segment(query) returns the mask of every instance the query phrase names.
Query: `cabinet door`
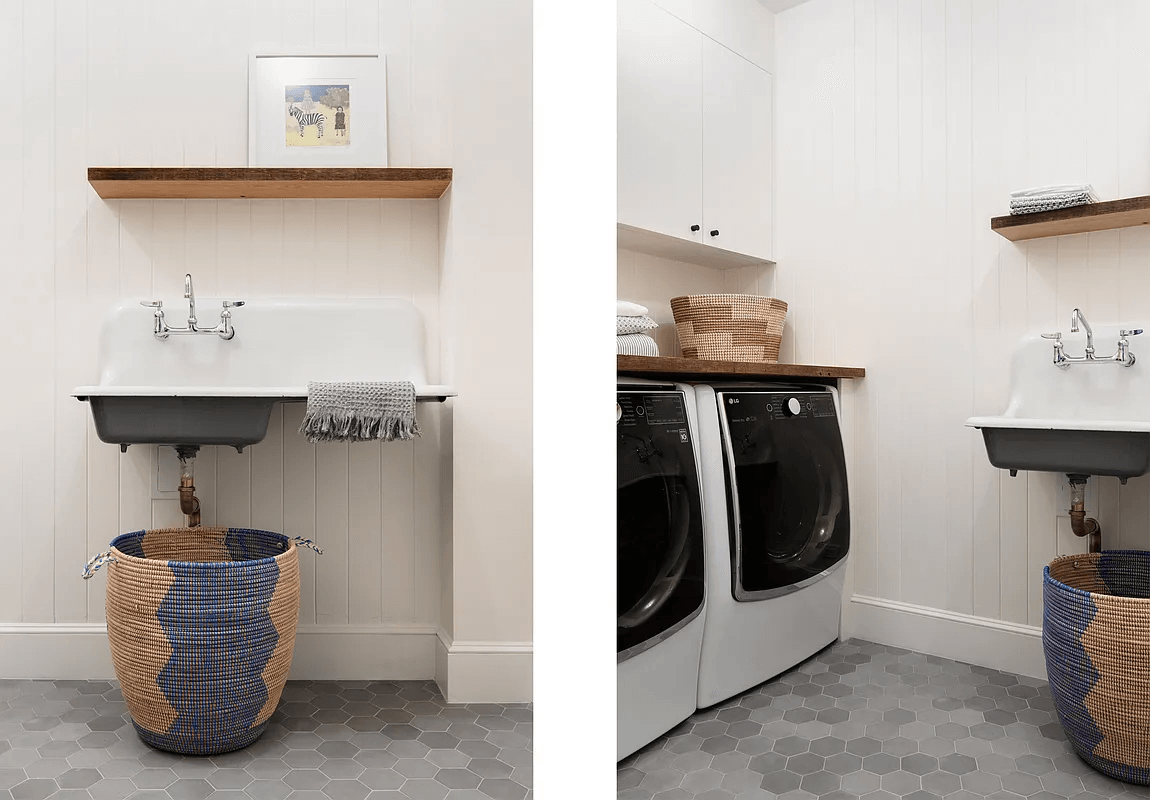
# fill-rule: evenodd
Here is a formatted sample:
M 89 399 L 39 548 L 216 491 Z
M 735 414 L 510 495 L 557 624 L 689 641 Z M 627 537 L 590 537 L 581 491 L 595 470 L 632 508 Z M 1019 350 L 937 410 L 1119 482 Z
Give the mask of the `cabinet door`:
M 702 34 L 647 0 L 618 0 L 618 219 L 621 223 L 695 241 L 703 241 L 702 231 L 691 232 L 691 225 L 702 225 Z
M 703 49 L 703 194 L 704 242 L 734 252 L 770 259 L 773 253 L 772 208 L 773 184 L 772 75 L 711 40 L 706 39 Z

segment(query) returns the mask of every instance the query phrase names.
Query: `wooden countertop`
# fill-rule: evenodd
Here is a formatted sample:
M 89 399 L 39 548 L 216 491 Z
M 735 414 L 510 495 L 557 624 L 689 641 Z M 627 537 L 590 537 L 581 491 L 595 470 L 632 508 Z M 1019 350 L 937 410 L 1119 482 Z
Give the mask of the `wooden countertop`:
M 725 378 L 742 380 L 764 378 L 781 378 L 852 379 L 865 377 L 865 368 L 850 367 L 772 363 L 713 361 L 675 357 L 661 357 L 617 355 L 617 373 L 669 377 L 683 379 L 706 379 Z

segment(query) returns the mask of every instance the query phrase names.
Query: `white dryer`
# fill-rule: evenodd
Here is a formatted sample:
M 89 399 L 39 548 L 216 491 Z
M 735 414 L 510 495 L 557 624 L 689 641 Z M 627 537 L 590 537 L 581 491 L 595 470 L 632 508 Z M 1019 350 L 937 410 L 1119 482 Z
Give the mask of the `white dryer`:
M 681 385 L 620 378 L 617 394 L 617 652 L 618 760 L 628 756 L 680 723 L 695 711 L 705 607 L 703 513 L 697 465 L 699 460 L 694 389 Z
M 827 386 L 735 383 L 696 386 L 705 511 L 707 603 L 697 702 L 702 709 L 734 696 L 794 666 L 839 638 L 844 569 L 850 536 L 847 478 L 838 415 L 838 391 Z

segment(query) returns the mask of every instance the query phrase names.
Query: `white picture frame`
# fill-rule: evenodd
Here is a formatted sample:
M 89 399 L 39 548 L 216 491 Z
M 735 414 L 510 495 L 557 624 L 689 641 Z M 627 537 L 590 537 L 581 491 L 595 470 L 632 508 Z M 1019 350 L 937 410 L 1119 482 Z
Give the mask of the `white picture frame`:
M 386 57 L 380 53 L 346 53 L 313 51 L 269 51 L 252 53 L 249 58 L 248 129 L 248 165 L 265 167 L 384 167 L 388 166 L 387 145 Z M 308 133 L 297 142 L 287 139 L 294 131 L 287 126 L 307 119 L 289 119 L 290 104 L 284 94 L 288 87 L 341 86 L 350 93 L 346 130 L 336 131 L 332 113 L 322 114 L 323 119 L 302 129 Z M 324 125 L 322 147 L 317 140 L 320 124 Z M 339 142 L 339 134 L 346 136 L 346 143 Z

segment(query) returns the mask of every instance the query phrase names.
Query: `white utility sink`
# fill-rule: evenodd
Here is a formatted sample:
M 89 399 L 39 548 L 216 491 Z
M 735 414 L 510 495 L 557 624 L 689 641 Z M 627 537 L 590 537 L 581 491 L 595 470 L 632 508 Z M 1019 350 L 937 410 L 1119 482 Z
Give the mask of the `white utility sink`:
M 1117 476 L 1123 480 L 1150 472 L 1150 339 L 1131 338 L 1130 349 L 1138 357 L 1131 367 L 1116 363 L 1073 363 L 1062 369 L 1053 364 L 1053 342 L 1035 333 L 1024 338 L 1012 357 L 1010 402 L 1003 415 L 970 417 L 965 424 L 981 429 L 991 464 L 1004 469 L 1045 471 L 1072 474 Z M 1095 326 L 1093 336 L 1097 355 L 1104 357 L 1115 353 L 1120 326 Z M 1086 333 L 1063 333 L 1063 344 L 1069 356 L 1081 356 L 1085 349 Z
M 397 298 L 333 300 L 248 298 L 245 305 L 231 311 L 235 336 L 227 341 L 214 334 L 172 335 L 162 341 L 153 336 L 153 311 L 134 300 L 117 305 L 106 319 L 100 331 L 98 384 L 76 387 L 72 395 L 91 404 L 98 437 L 125 448 L 130 444 L 231 445 L 239 449 L 264 439 L 272 406 L 280 401 L 306 401 L 308 381 L 412 381 L 420 400 L 442 400 L 455 394 L 451 386 L 427 385 L 424 322 L 412 302 Z M 202 327 L 218 322 L 221 300 L 196 297 L 197 317 Z M 163 309 L 169 326 L 184 326 L 188 313 L 187 301 L 171 297 Z

